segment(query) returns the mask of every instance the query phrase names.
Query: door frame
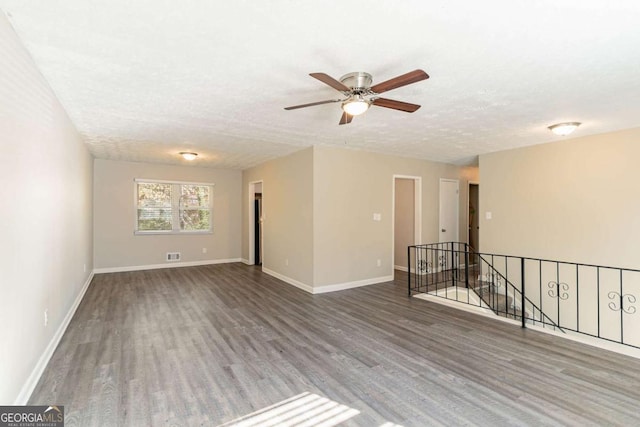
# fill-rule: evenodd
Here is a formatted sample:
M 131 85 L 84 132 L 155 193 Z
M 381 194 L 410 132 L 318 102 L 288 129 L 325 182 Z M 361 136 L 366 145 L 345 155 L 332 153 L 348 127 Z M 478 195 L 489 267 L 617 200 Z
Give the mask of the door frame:
M 394 174 L 392 177 L 392 193 L 391 202 L 392 206 L 391 229 L 391 270 L 390 274 L 393 275 L 395 267 L 395 208 L 395 187 L 396 179 L 409 179 L 414 181 L 414 245 L 418 245 L 421 244 L 422 234 L 422 176 L 417 176 Z
M 255 220 L 254 201 L 256 192 L 256 186 L 261 183 L 261 191 L 263 200 L 262 203 L 262 217 L 265 218 L 264 209 L 264 197 L 265 189 L 263 180 L 253 181 L 248 183 L 248 210 L 249 208 L 248 231 L 249 244 L 248 263 L 250 265 L 255 265 Z M 262 265 L 264 265 L 264 231 L 262 225 L 260 228 L 262 236 L 261 257 Z

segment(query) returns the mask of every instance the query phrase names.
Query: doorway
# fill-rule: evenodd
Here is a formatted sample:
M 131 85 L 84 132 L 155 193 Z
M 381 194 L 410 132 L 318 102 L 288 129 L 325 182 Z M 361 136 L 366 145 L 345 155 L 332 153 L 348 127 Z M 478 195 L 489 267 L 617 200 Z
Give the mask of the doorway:
M 459 242 L 459 181 L 450 179 L 440 179 L 439 198 L 439 243 L 452 242 Z M 444 270 L 455 269 L 459 264 L 459 260 L 458 253 L 454 252 L 453 246 L 446 245 L 445 251 L 438 255 L 438 270 Z
M 263 181 L 249 182 L 248 194 L 249 218 L 248 228 L 249 232 L 248 251 L 248 265 L 262 265 L 264 261 L 264 232 L 263 228 L 264 218 L 264 209 L 263 205 L 264 197 Z
M 394 270 L 407 271 L 407 247 L 413 245 L 421 243 L 421 226 L 422 222 L 421 199 L 421 177 L 398 175 L 393 175 L 393 182 L 392 237 L 392 265 Z
M 469 245 L 474 251 L 478 252 L 480 247 L 479 242 L 479 183 L 475 182 L 469 182 L 469 190 L 468 194 L 469 199 L 468 208 L 468 241 Z
M 255 193 L 254 200 L 254 264 L 262 266 L 262 198 L 262 193 Z

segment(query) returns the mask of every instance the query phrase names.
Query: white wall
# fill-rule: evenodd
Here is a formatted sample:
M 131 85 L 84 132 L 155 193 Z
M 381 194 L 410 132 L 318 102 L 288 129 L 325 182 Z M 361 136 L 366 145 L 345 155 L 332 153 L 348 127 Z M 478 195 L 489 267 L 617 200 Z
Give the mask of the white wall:
M 181 263 L 191 263 L 233 260 L 238 261 L 240 257 L 241 213 L 241 192 L 242 172 L 235 170 L 219 170 L 215 169 L 105 160 L 95 159 L 94 192 L 95 268 L 99 271 L 119 270 L 125 268 L 146 267 L 164 264 L 170 267 L 176 264 L 165 260 L 167 252 L 181 252 Z M 134 195 L 135 191 L 134 182 L 135 178 L 194 182 L 213 183 L 213 233 L 192 235 L 134 235 L 135 215 Z M 203 253 L 205 247 L 207 252 Z
M 466 229 L 466 181 L 477 179 L 477 168 L 467 168 L 427 161 L 338 148 L 315 146 L 282 158 L 273 160 L 243 172 L 243 198 L 242 251 L 244 259 L 249 259 L 249 199 L 248 188 L 250 182 L 263 181 L 264 247 L 263 268 L 309 291 L 322 292 L 355 285 L 389 280 L 393 273 L 393 244 L 391 215 L 394 202 L 392 195 L 394 174 L 422 177 L 422 242 L 438 242 L 438 195 L 440 178 L 452 178 L 461 180 L 459 225 L 461 230 Z M 372 221 L 373 213 L 381 213 L 381 221 Z M 382 265 L 376 266 L 379 258 Z
M 395 193 L 394 240 L 394 266 L 407 269 L 407 247 L 415 244 L 415 180 L 411 179 L 396 178 L 395 183 Z
M 476 168 L 467 168 L 441 163 L 340 148 L 316 146 L 314 150 L 314 287 L 331 286 L 389 278 L 393 275 L 394 247 L 392 232 L 392 220 L 394 175 L 422 177 L 422 230 L 421 243 L 438 242 L 439 188 L 439 178 L 460 179 L 460 213 L 459 220 L 460 236 L 466 239 L 466 225 L 467 181 L 475 178 Z M 381 221 L 373 221 L 373 213 L 381 213 Z M 381 265 L 376 265 L 379 258 Z
M 263 233 L 263 257 L 262 264 L 265 271 L 274 272 L 280 277 L 303 285 L 309 291 L 313 281 L 313 148 L 307 148 L 287 156 L 267 162 L 243 172 L 242 205 L 242 253 L 245 260 L 249 259 L 249 190 L 249 182 L 262 181 Z
M 0 384 L 0 404 L 24 404 L 47 361 L 46 355 L 52 353 L 58 332 L 62 332 L 66 317 L 82 292 L 92 270 L 92 159 L 68 117 L 7 21 L 4 14 L 0 14 L 0 182 L 0 198 L 3 202 L 0 212 Z M 48 310 L 49 324 L 44 326 L 44 310 Z
M 572 139 L 480 156 L 480 241 L 481 251 L 568 261 L 634 268 L 640 268 L 637 248 L 640 241 L 640 194 L 636 180 L 638 160 L 640 156 L 640 128 Z M 486 211 L 492 212 L 492 220 L 486 220 Z

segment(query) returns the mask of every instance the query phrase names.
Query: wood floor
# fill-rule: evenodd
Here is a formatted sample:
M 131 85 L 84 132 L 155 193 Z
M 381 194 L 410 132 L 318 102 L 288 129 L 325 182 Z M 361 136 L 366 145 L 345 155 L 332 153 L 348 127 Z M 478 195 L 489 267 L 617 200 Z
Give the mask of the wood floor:
M 406 281 L 401 277 L 392 282 L 327 294 L 311 295 L 262 273 L 258 268 L 237 264 L 207 266 L 96 275 L 86 295 L 31 398 L 30 404 L 65 404 L 66 427 L 101 425 L 220 425 L 276 404 L 272 411 L 261 413 L 263 424 L 256 419 L 245 419 L 246 425 L 297 424 L 304 425 L 336 425 L 378 426 L 475 425 L 640 425 L 640 360 L 414 298 L 407 298 Z M 280 403 L 303 393 L 314 396 L 318 403 L 305 414 L 296 405 Z M 343 414 L 343 418 L 322 416 L 323 407 L 327 414 Z

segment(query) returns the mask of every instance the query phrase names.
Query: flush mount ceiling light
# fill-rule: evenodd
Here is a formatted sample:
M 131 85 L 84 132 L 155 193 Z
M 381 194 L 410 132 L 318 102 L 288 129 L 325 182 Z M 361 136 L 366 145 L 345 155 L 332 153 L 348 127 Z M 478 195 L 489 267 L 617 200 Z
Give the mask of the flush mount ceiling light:
M 186 160 L 191 161 L 195 159 L 198 155 L 197 153 L 191 152 L 180 152 L 179 154 Z
M 579 122 L 569 122 L 565 123 L 561 123 L 550 126 L 547 128 L 555 134 L 561 136 L 565 136 L 570 134 L 582 124 Z
M 352 116 L 356 116 L 362 114 L 368 110 L 370 103 L 361 95 L 354 95 L 348 100 L 343 103 L 342 106 L 343 111 Z

